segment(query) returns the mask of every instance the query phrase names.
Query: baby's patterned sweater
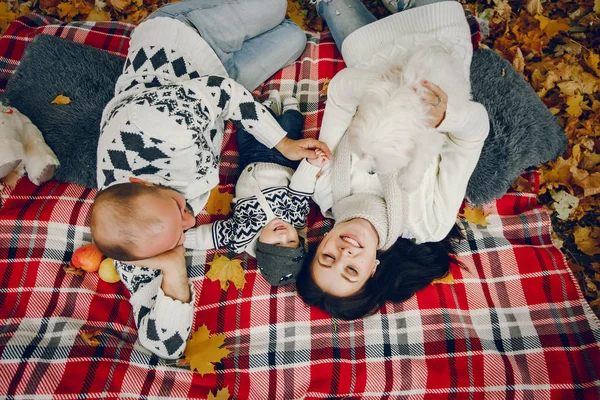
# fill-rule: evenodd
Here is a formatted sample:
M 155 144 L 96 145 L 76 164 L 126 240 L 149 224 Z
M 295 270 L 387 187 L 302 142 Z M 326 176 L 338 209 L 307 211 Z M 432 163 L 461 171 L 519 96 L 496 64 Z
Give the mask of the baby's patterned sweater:
M 313 192 L 317 175 L 321 168 L 313 166 L 305 158 L 294 173 L 292 169 L 277 164 L 269 163 L 254 163 L 246 166 L 240 176 L 236 185 L 236 196 L 233 200 L 234 204 L 233 214 L 231 218 L 200 226 L 191 229 L 186 232 L 185 247 L 200 250 L 226 247 L 238 253 L 246 252 L 255 257 L 255 244 L 260 233 L 264 226 L 277 217 L 299 229 L 304 228 L 309 210 L 309 199 Z

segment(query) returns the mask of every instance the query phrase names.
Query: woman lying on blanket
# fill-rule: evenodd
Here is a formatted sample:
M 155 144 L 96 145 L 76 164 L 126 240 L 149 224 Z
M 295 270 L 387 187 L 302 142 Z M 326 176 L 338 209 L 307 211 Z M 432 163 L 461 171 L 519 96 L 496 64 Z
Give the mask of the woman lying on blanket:
M 314 139 L 291 139 L 263 105 L 255 101 L 250 92 L 278 70 L 292 62 L 303 52 L 307 38 L 296 24 L 284 19 L 287 5 L 286 0 L 273 0 L 224 2 L 220 0 L 192 0 L 168 5 L 159 10 L 134 30 L 123 72 L 116 83 L 115 96 L 104 109 L 98 148 L 98 185 L 101 190 L 95 200 L 91 217 L 91 230 L 95 243 L 104 254 L 114 259 L 121 278 L 131 293 L 131 301 L 141 344 L 163 358 L 178 358 L 182 353 L 192 325 L 194 313 L 194 293 L 188 280 L 183 244 L 189 247 L 184 232 L 195 225 L 195 216 L 203 209 L 212 188 L 218 184 L 219 155 L 223 140 L 224 120 L 232 120 L 269 149 L 275 148 L 288 159 L 317 158 L 319 154 L 331 155 L 326 146 Z
M 489 129 L 488 114 L 482 105 L 462 98 L 465 88 L 446 85 L 447 91 L 423 78 L 416 80 L 420 70 L 443 81 L 447 78 L 435 73 L 435 69 L 457 68 L 469 93 L 469 70 L 472 54 L 470 30 L 461 5 L 453 0 L 398 0 L 398 13 L 377 22 L 359 0 L 323 0 L 317 2 L 318 11 L 325 19 L 348 67 L 337 74 L 330 82 L 320 137 L 334 153 L 332 161 L 324 167 L 316 185 L 314 198 L 324 215 L 335 219 L 335 224 L 308 259 L 309 264 L 298 277 L 297 290 L 306 303 L 321 307 L 335 317 L 350 320 L 374 313 L 387 301 L 404 301 L 435 279 L 449 272 L 449 235 L 455 226 L 456 216 L 465 194 L 468 181 L 475 167 Z M 390 145 L 393 152 L 386 154 L 386 141 L 394 142 L 393 133 L 401 135 L 401 141 Z M 428 146 L 437 147 L 437 139 L 426 128 L 442 139 L 441 146 L 432 153 Z M 442 54 L 438 63 L 429 57 L 430 53 Z M 423 120 L 430 126 L 413 131 Z M 415 60 L 413 54 L 419 54 L 421 58 Z

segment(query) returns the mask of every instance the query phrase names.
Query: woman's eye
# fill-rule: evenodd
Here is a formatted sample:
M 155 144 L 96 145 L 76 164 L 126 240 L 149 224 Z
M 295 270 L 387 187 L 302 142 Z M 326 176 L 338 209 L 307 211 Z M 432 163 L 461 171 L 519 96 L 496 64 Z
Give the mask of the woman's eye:
M 353 267 L 349 266 L 347 268 L 351 275 L 354 276 L 358 275 L 358 271 Z
M 326 258 L 330 258 L 330 259 L 334 260 L 334 257 L 328 254 L 324 254 L 324 255 Z

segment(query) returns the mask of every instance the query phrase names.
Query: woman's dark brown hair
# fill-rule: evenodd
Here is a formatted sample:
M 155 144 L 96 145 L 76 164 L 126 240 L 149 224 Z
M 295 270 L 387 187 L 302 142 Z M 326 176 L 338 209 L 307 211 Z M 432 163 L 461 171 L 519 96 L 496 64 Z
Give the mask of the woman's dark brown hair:
M 296 284 L 298 293 L 306 304 L 320 307 L 334 317 L 345 320 L 352 320 L 373 314 L 387 301 L 400 302 L 407 300 L 417 292 L 427 286 L 435 279 L 440 278 L 448 273 L 453 252 L 451 243 L 462 238 L 459 228 L 455 225 L 447 237 L 440 242 L 416 244 L 407 239 L 399 238 L 391 248 L 384 252 L 379 253 L 377 257 L 380 263 L 373 277 L 368 280 L 363 288 L 357 293 L 348 297 L 337 297 L 326 293 L 317 286 L 312 276 L 311 265 L 316 252 L 317 245 L 310 251 L 303 269 L 298 276 Z

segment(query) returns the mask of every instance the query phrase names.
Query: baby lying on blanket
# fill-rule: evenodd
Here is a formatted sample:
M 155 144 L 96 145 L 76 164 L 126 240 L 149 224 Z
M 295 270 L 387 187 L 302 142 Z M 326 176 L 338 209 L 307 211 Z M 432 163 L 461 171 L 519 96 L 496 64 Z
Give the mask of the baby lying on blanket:
M 267 281 L 274 286 L 294 283 L 303 263 L 305 255 L 304 241 L 297 231 L 304 228 L 309 210 L 309 199 L 313 192 L 317 176 L 327 159 L 323 152 L 317 151 L 320 157 L 310 160 L 290 161 L 275 149 L 269 149 L 243 129 L 238 129 L 236 134 L 242 172 L 237 182 L 233 214 L 231 218 L 196 227 L 185 232 L 184 247 L 201 250 L 227 247 L 238 253 L 245 251 L 256 258 L 258 267 Z M 291 140 L 301 139 L 304 119 L 298 108 L 298 101 L 294 98 L 284 99 L 282 115 L 278 115 L 281 107 L 278 91 L 272 90 L 266 104 Z

